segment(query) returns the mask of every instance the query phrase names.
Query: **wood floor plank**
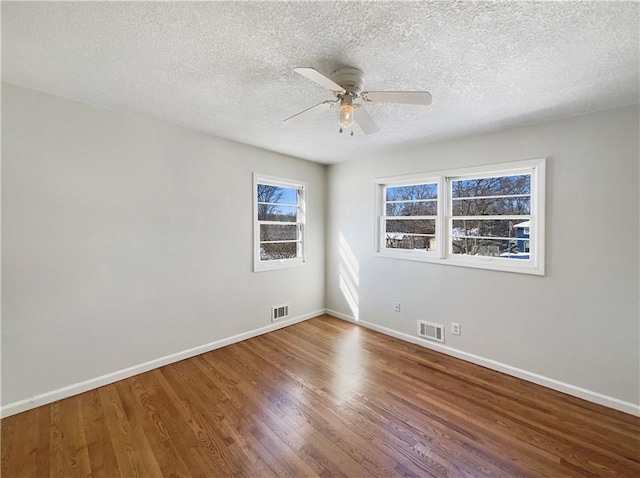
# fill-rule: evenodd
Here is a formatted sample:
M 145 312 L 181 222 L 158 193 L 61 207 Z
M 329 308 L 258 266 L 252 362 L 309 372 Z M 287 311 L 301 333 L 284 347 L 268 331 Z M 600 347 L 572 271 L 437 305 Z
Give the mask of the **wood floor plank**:
M 144 388 L 136 377 L 117 383 L 118 392 L 131 424 L 132 429 L 137 431 L 139 438 L 135 441 L 146 441 L 148 445 L 147 452 L 155 457 L 163 476 L 174 476 L 191 477 L 190 472 L 168 434 L 164 425 L 157 412 L 154 404 Z
M 27 477 L 36 477 L 37 469 L 37 458 L 36 445 L 39 440 L 39 417 L 37 413 L 15 415 L 15 420 L 8 421 L 2 420 L 2 477 L 9 476 L 16 470 L 20 470 L 21 475 Z M 44 453 L 50 453 L 48 449 L 41 451 Z M 48 426 L 46 432 L 50 432 Z
M 325 315 L 1 420 L 1 477 L 204 477 L 500 477 L 640 477 L 640 419 L 362 328 Z
M 83 477 L 91 475 L 91 467 L 81 411 L 79 396 L 75 396 L 58 402 L 51 407 L 50 438 L 49 442 L 50 454 L 50 475 L 63 478 L 72 477 Z
M 120 476 L 117 460 L 107 426 L 103 408 L 98 390 L 92 390 L 78 396 L 80 403 L 83 423 L 92 474 L 93 478 L 108 478 L 112 476 Z M 45 476 L 44 472 L 38 476 Z
M 149 450 L 148 444 L 138 431 L 133 429 L 116 387 L 123 382 L 117 383 L 100 388 L 99 392 L 105 414 L 107 425 L 120 471 L 122 476 L 134 477 L 155 476 L 163 476 L 155 457 Z

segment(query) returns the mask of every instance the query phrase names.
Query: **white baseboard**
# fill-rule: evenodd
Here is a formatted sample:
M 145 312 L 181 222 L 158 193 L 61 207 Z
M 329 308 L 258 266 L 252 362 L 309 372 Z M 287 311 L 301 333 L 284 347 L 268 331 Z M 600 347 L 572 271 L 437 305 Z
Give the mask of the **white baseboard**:
M 84 381 L 70 385 L 25 399 L 10 403 L 0 408 L 0 417 L 6 417 L 100 387 L 157 368 L 220 348 L 235 343 L 251 338 L 315 317 L 324 314 L 326 310 L 322 309 L 317 311 L 281 321 L 250 331 L 162 357 L 137 365 Z
M 327 308 L 326 313 L 337 318 L 357 324 L 384 334 L 473 363 L 531 382 L 595 403 L 636 416 L 640 416 L 640 405 L 625 401 L 569 384 L 483 357 L 472 354 L 440 344 L 432 342 L 372 323 L 356 319 L 351 316 Z

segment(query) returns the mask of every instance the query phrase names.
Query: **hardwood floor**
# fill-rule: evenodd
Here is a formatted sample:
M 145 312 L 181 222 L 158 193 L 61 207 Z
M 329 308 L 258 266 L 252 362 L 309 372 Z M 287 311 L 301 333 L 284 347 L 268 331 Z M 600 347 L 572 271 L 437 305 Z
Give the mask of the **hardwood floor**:
M 640 419 L 465 362 L 327 316 L 323 316 L 189 359 L 2 420 L 2 477 L 219 477 L 228 476 L 269 477 L 344 476 L 348 477 L 411 476 L 515 477 L 608 476 L 640 477 Z

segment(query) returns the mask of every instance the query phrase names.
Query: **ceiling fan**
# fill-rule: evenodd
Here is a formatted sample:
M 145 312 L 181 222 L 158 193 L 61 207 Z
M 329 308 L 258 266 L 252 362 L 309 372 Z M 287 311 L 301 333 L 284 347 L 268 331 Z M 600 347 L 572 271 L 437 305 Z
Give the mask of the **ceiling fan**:
M 296 123 L 339 105 L 339 133 L 349 129 L 353 137 L 352 127 L 354 120 L 366 135 L 378 132 L 379 128 L 373 119 L 364 109 L 360 103 L 355 103 L 354 100 L 360 99 L 366 103 L 392 103 L 426 105 L 430 105 L 432 100 L 431 93 L 424 91 L 373 91 L 363 92 L 364 82 L 364 75 L 362 71 L 356 68 L 348 67 L 341 68 L 333 72 L 330 78 L 311 68 L 305 67 L 301 68 L 294 68 L 295 72 L 307 78 L 332 92 L 336 99 L 328 100 L 311 107 L 284 120 L 283 122 Z

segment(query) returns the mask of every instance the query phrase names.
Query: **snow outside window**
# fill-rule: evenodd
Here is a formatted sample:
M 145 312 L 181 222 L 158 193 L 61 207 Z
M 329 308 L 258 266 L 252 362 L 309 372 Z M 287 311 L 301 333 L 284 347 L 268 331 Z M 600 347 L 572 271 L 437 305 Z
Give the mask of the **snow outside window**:
M 305 198 L 306 184 L 302 182 L 264 176 L 255 174 L 254 179 L 254 272 L 304 265 L 305 260 Z

